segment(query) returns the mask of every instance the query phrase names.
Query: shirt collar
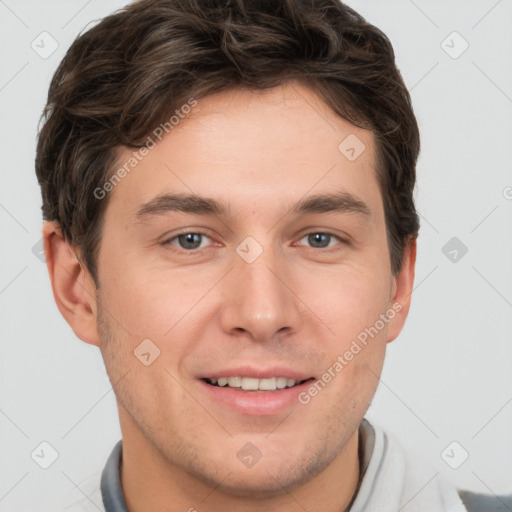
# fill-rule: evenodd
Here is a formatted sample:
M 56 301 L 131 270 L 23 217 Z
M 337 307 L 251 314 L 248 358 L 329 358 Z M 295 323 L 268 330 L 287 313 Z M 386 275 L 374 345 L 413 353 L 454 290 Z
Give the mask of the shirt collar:
M 122 439 L 115 446 L 111 453 L 103 470 L 101 478 L 101 489 L 102 497 L 105 509 L 105 512 L 128 512 L 122 489 L 120 477 L 120 471 L 122 460 Z

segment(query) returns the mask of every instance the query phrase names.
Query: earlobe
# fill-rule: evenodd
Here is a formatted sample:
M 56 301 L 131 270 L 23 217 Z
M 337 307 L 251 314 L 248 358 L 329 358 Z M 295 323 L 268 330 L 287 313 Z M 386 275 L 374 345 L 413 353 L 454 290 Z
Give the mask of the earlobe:
M 403 252 L 402 266 L 398 275 L 393 278 L 391 308 L 397 313 L 388 324 L 387 342 L 393 341 L 400 333 L 405 323 L 409 310 L 414 282 L 416 255 L 416 238 L 409 241 L 406 245 Z
M 97 307 L 96 302 L 96 288 L 92 279 L 85 266 L 80 262 L 73 249 L 63 236 L 60 226 L 55 222 L 46 222 L 43 228 L 44 252 L 54 297 L 57 307 L 76 335 L 82 340 L 88 343 L 99 346 L 96 318 Z

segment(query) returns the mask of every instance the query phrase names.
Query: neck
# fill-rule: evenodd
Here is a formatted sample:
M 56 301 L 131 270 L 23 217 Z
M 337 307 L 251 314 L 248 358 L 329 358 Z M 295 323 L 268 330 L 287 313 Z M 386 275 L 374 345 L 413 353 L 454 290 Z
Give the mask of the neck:
M 258 496 L 236 495 L 222 490 L 222 481 L 216 485 L 188 472 L 184 469 L 168 461 L 146 438 L 128 418 L 125 412 L 121 426 L 123 437 L 123 445 L 121 475 L 121 482 L 126 503 L 129 512 L 143 512 L 147 510 L 158 510 L 162 512 L 223 512 L 227 510 L 236 510 L 240 512 L 254 512 L 264 510 L 271 512 L 302 512 L 306 510 L 321 510 L 325 512 L 343 512 L 348 507 L 357 488 L 359 476 L 358 431 L 353 434 L 343 448 L 325 469 L 308 481 L 292 489 L 283 487 L 281 491 Z

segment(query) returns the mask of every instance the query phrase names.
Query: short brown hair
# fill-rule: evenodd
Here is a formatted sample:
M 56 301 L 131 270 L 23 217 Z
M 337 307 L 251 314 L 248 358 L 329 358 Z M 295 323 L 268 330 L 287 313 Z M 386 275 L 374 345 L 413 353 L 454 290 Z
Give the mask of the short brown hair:
M 58 220 L 66 240 L 80 250 L 83 260 L 97 285 L 97 260 L 102 224 L 108 199 L 98 200 L 93 191 L 111 176 L 119 147 L 142 148 L 149 134 L 190 98 L 199 98 L 234 87 L 246 87 L 260 90 L 276 86 L 287 80 L 295 80 L 311 88 L 338 114 L 354 125 L 371 130 L 375 134 L 378 156 L 378 178 L 383 199 L 392 273 L 397 274 L 401 267 L 403 250 L 410 239 L 417 236 L 419 224 L 413 198 L 417 160 L 420 145 L 419 132 L 408 91 L 396 66 L 393 48 L 387 37 L 357 13 L 337 0 L 140 0 L 105 18 L 74 41 L 52 79 L 37 145 L 36 172 L 42 192 L 44 220 Z

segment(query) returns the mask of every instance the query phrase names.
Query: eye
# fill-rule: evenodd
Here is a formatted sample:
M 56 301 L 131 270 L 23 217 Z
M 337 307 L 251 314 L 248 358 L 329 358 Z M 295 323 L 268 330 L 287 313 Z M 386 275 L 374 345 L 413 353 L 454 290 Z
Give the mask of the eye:
M 300 241 L 307 239 L 307 243 L 311 244 L 311 247 L 316 248 L 323 249 L 333 247 L 337 244 L 335 243 L 331 245 L 331 242 L 342 242 L 343 240 L 339 237 L 333 234 L 324 232 L 314 232 L 307 234 L 300 239 Z
M 179 234 L 165 241 L 164 245 L 170 244 L 189 252 L 199 249 L 203 248 L 209 244 L 203 245 L 202 243 L 206 239 L 212 241 L 209 237 L 203 233 L 193 232 L 188 232 Z

